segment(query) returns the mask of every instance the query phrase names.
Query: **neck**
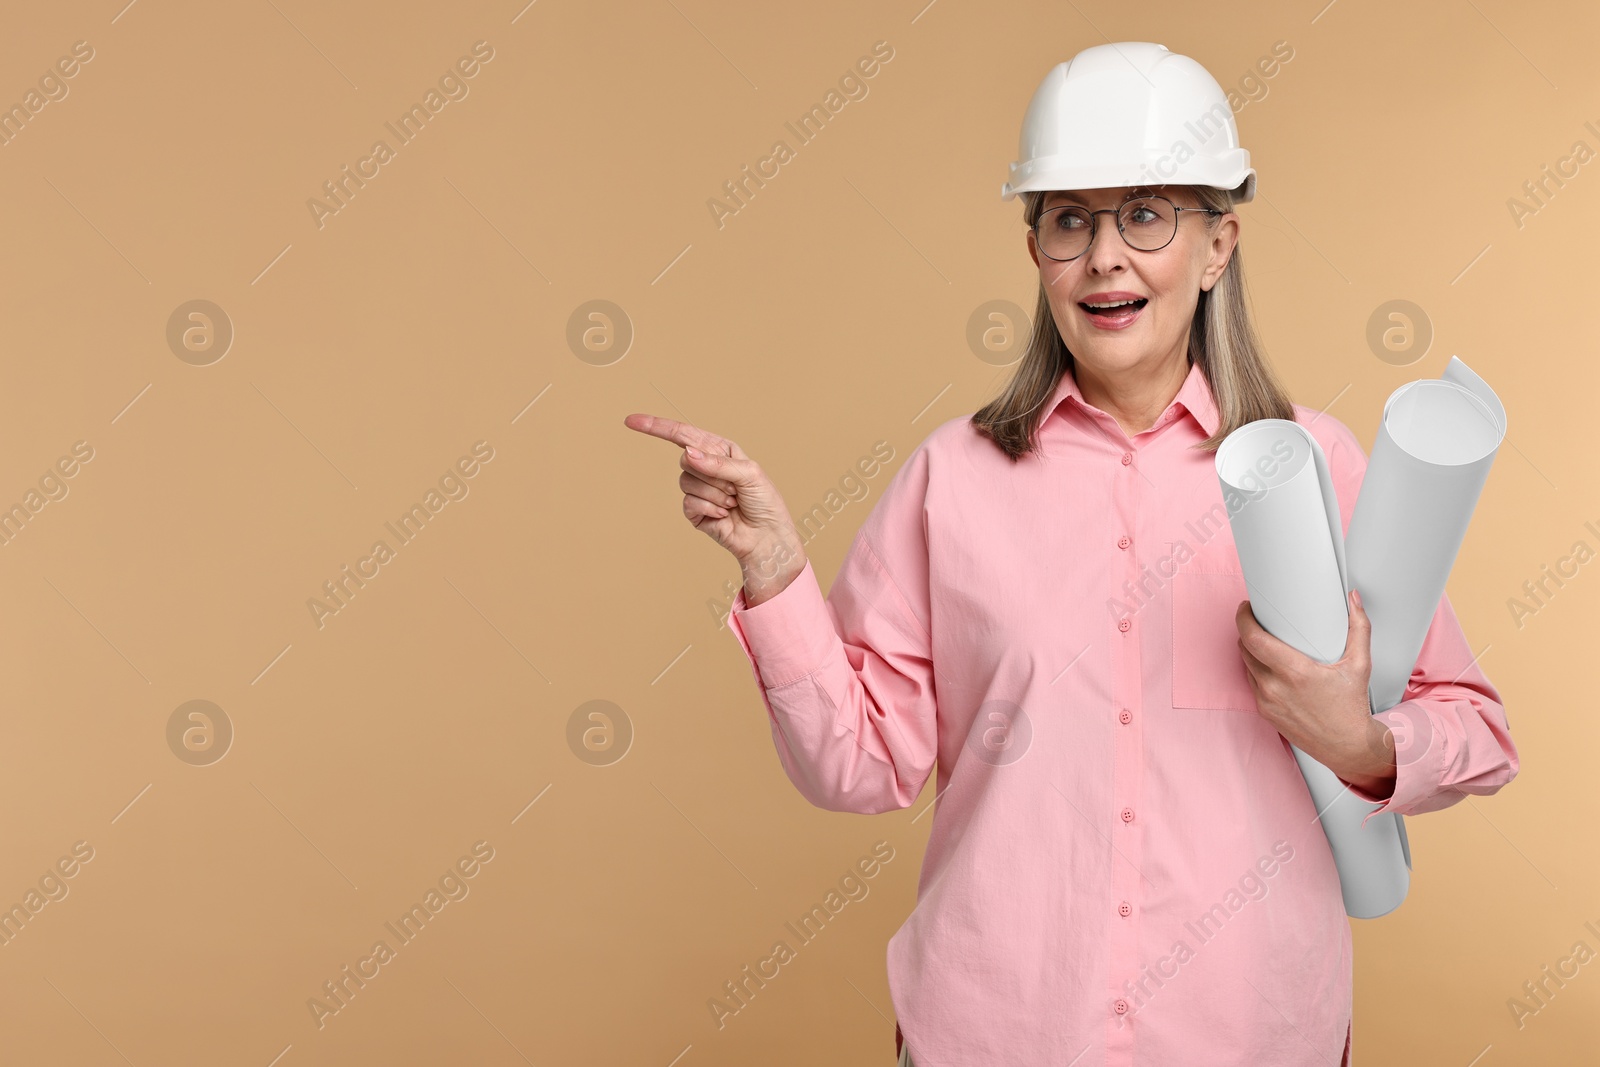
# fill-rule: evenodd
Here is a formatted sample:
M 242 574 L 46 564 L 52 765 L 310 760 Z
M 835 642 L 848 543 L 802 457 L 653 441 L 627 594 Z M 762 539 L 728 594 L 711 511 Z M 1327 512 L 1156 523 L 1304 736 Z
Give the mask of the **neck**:
M 1179 359 L 1166 361 L 1156 368 L 1138 365 L 1107 375 L 1075 360 L 1074 372 L 1079 391 L 1087 402 L 1112 416 L 1129 438 L 1150 428 L 1180 390 L 1189 372 L 1190 362 L 1186 355 Z

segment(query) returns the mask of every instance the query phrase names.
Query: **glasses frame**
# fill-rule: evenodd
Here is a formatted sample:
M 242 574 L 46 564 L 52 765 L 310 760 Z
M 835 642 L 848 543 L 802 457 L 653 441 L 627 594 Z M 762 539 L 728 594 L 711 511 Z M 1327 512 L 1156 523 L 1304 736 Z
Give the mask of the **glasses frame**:
M 1072 262 L 1092 249 L 1098 228 L 1098 215 L 1109 213 L 1116 218 L 1118 234 L 1131 250 L 1143 252 L 1155 252 L 1167 247 L 1175 237 L 1182 218 L 1180 212 L 1187 211 L 1216 216 L 1227 213 L 1219 209 L 1185 207 L 1176 204 L 1167 197 L 1154 193 L 1131 196 L 1115 209 L 1091 210 L 1081 205 L 1071 204 L 1058 205 L 1042 212 L 1031 228 L 1035 237 L 1035 246 L 1041 254 L 1055 262 Z M 1164 201 L 1175 211 L 1172 235 L 1162 245 L 1152 249 L 1135 248 L 1127 239 L 1121 213 L 1130 204 L 1147 199 L 1159 199 Z M 1047 214 L 1068 209 L 1073 209 L 1089 214 L 1091 228 L 1088 243 L 1083 252 L 1066 259 L 1059 259 L 1044 252 L 1040 228 Z

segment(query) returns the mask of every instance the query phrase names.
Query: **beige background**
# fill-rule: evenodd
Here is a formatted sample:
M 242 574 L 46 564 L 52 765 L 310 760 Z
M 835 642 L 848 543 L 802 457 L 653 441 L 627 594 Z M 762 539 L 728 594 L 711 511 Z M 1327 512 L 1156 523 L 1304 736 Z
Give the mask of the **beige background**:
M 1581 542 L 1600 548 L 1600 487 L 1585 410 L 1597 387 L 1592 320 L 1600 178 L 1591 162 L 1518 226 L 1507 203 L 1581 141 L 1600 150 L 1595 6 L 1586 3 L 1268 4 L 754 5 L 697 1 L 380 4 L 109 2 L 14 6 L 0 41 L 0 103 L 19 102 L 79 40 L 94 52 L 0 151 L 8 253 L 1 260 L 0 507 L 64 484 L 0 550 L 5 636 L 0 904 L 18 903 L 81 840 L 94 854 L 0 951 L 0 1062 L 22 1064 L 885 1064 L 894 1052 L 884 944 L 912 908 L 932 789 L 909 811 L 864 818 L 812 809 L 781 774 L 749 667 L 718 617 L 738 568 L 681 517 L 675 448 L 622 427 L 633 410 L 681 417 L 736 439 L 772 473 L 796 514 L 820 502 L 839 511 L 807 547 L 825 586 L 888 477 L 931 429 L 994 396 L 1014 355 L 969 348 L 968 319 L 988 301 L 1034 302 L 1018 203 L 998 199 L 1028 98 L 1049 66 L 1104 40 L 1156 40 L 1194 57 L 1232 88 L 1283 40 L 1294 57 L 1248 89 L 1237 118 L 1262 184 L 1240 214 L 1257 322 L 1296 399 L 1339 416 L 1369 448 L 1384 397 L 1459 354 L 1500 392 L 1512 421 L 1448 587 L 1466 633 L 1507 702 L 1524 769 L 1504 793 L 1410 820 L 1417 869 L 1409 901 L 1389 918 L 1356 924 L 1356 1044 L 1361 1064 L 1569 1064 L 1600 1043 L 1600 964 L 1589 964 L 1519 1029 L 1506 1002 L 1600 927 L 1592 667 L 1599 577 L 1590 563 L 1520 626 L 1507 602 Z M 706 1004 L 880 839 L 896 851 L 870 888 L 721 1030 Z M 494 857 L 320 1029 L 308 1004 L 480 840 Z M 319 629 L 306 602 L 357 560 L 479 440 L 494 458 Z M 320 228 L 307 205 L 481 40 L 494 58 Z M 189 700 L 213 701 L 234 730 L 223 759 L 194 766 L 168 744 L 168 720 Z M 624 759 L 596 767 L 569 744 L 568 720 L 590 700 L 612 701 L 634 733 Z M 812 144 L 785 130 L 881 40 L 894 55 Z M 1373 312 L 1396 298 L 1421 306 L 1433 340 L 1384 361 L 1365 340 Z M 168 318 L 192 299 L 220 306 L 235 336 L 220 360 L 215 341 L 181 360 L 167 342 Z M 706 202 L 782 138 L 796 157 L 719 230 Z M 623 309 L 632 343 L 570 348 L 569 318 L 592 299 Z M 896 457 L 876 479 L 848 480 L 879 439 Z M 58 484 L 45 476 L 81 440 L 94 455 Z

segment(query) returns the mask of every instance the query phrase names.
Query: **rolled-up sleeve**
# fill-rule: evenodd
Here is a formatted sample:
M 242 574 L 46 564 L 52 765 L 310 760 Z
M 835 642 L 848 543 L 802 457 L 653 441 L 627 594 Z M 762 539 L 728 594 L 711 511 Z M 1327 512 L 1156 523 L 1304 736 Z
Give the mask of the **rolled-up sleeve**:
M 924 510 L 928 472 L 926 450 L 918 447 L 891 481 L 854 539 L 825 601 L 811 562 L 781 592 L 751 608 L 741 587 L 735 598 L 727 621 L 747 657 L 766 708 L 777 753 L 787 775 L 808 802 L 828 810 L 868 814 L 909 807 L 920 793 L 933 766 L 937 750 L 937 720 L 929 622 L 928 559 Z
M 1449 807 L 1470 794 L 1491 795 L 1512 780 L 1519 770 L 1519 760 L 1500 695 L 1479 667 L 1446 594 L 1441 596 L 1400 703 L 1374 716 L 1388 725 L 1395 742 L 1396 776 L 1392 793 L 1384 799 L 1346 782 L 1354 796 L 1379 806 L 1367 815 L 1362 824 L 1384 810 L 1407 816 Z M 1347 530 L 1368 460 L 1355 436 L 1341 423 L 1331 419 L 1334 432 L 1328 460 Z

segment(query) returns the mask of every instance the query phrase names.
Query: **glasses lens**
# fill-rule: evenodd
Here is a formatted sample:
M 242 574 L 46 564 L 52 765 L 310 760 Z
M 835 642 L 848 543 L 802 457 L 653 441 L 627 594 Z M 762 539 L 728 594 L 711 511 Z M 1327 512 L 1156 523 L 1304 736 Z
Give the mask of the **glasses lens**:
M 1169 243 L 1175 232 L 1177 214 L 1170 202 L 1161 198 L 1150 197 L 1131 200 L 1121 207 L 1119 217 L 1124 237 L 1131 247 L 1142 250 L 1156 250 Z
M 1048 256 L 1057 260 L 1072 259 L 1082 254 L 1088 247 L 1092 225 L 1091 218 L 1085 209 L 1074 207 L 1060 207 L 1045 212 L 1039 219 L 1039 242 L 1041 250 Z
M 1119 219 L 1124 239 L 1134 249 L 1149 251 L 1160 249 L 1170 242 L 1175 233 L 1177 213 L 1169 201 L 1158 197 L 1144 197 L 1125 202 L 1119 209 Z M 1093 226 L 1092 217 L 1086 209 L 1073 206 L 1053 208 L 1042 214 L 1039 220 L 1039 244 L 1042 251 L 1053 260 L 1071 260 L 1087 251 Z

